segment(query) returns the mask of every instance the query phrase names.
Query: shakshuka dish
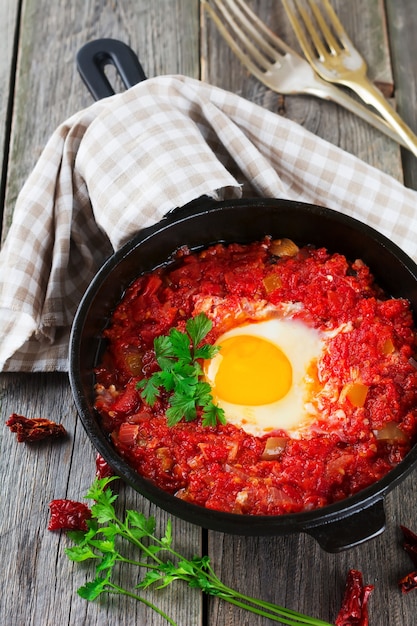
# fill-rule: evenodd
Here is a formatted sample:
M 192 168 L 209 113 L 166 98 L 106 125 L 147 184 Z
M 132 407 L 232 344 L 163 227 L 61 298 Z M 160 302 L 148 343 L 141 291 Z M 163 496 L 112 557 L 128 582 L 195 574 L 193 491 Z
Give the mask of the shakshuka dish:
M 417 440 L 417 390 L 416 333 L 408 300 L 390 297 L 376 284 L 369 267 L 359 259 L 349 260 L 340 254 L 308 246 L 299 248 L 292 240 L 267 238 L 250 244 L 217 244 L 197 252 L 182 247 L 168 264 L 139 277 L 128 288 L 105 329 L 106 350 L 96 370 L 95 406 L 101 417 L 102 424 L 118 453 L 141 475 L 180 499 L 214 510 L 249 515 L 279 515 L 315 509 L 342 500 L 379 480 L 402 460 Z

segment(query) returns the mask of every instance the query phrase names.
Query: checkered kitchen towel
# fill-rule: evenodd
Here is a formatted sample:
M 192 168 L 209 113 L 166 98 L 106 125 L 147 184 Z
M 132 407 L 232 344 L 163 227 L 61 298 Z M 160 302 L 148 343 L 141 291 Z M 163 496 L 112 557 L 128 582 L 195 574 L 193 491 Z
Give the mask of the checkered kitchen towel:
M 417 218 L 417 193 L 404 187 L 393 179 L 334 146 L 318 138 L 298 125 L 230 93 L 190 78 L 179 76 L 166 76 L 147 80 L 123 93 L 98 102 L 71 117 L 55 131 L 18 198 L 11 227 L 0 255 L 0 371 L 31 371 L 66 370 L 69 330 L 78 304 L 91 279 L 104 260 L 140 229 L 159 220 L 170 210 L 204 194 L 217 198 L 247 196 L 279 197 L 321 204 L 357 217 L 387 235 L 417 261 L 417 238 L 410 227 Z

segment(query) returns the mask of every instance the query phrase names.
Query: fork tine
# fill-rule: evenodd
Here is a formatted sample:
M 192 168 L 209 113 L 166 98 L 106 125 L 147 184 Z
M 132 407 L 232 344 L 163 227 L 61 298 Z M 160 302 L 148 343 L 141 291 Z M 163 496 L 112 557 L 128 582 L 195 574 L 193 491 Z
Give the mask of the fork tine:
M 260 60 L 265 61 L 258 53 L 258 62 L 255 64 L 253 60 L 246 51 L 241 48 L 224 24 L 220 17 L 215 11 L 212 5 L 205 0 L 202 3 L 221 34 L 229 46 L 239 59 L 255 77 L 261 80 L 262 78 L 262 72 L 259 66 L 261 65 Z M 228 13 L 220 7 L 223 16 L 231 28 L 233 27 L 233 32 L 239 36 L 243 34 L 241 29 L 237 30 L 233 22 L 230 24 Z M 219 10 L 218 5 L 217 8 Z
M 329 49 L 332 54 L 337 54 L 340 49 L 340 45 L 336 40 L 316 2 L 313 0 L 309 0 L 309 4 L 312 12 L 322 33 L 324 39 Z M 328 16 L 331 22 L 333 27 L 335 28 L 334 17 L 341 28 L 341 25 L 331 7 L 328 3 L 323 2 L 328 13 Z M 328 11 L 330 6 L 330 12 Z
M 343 49 L 347 50 L 348 48 L 353 46 L 344 28 L 331 5 L 329 0 L 320 0 L 321 11 L 316 0 L 283 0 L 284 7 L 305 54 L 311 60 L 318 55 L 320 59 L 324 59 L 329 53 L 336 55 Z M 311 19 L 309 14 L 303 6 L 303 1 L 308 4 L 312 14 L 321 33 L 321 37 Z M 305 29 L 312 40 L 308 40 L 300 21 L 302 21 Z M 328 21 L 324 17 L 323 12 L 325 13 Z M 298 11 L 298 18 L 296 14 Z
M 218 6 L 220 5 L 226 11 L 225 4 L 227 5 L 230 19 L 229 24 L 238 33 L 248 52 L 250 51 L 260 64 L 265 71 L 270 65 L 277 62 L 281 57 L 283 52 L 289 52 L 289 48 L 258 18 L 242 0 L 214 0 Z M 232 12 L 236 20 L 233 21 Z
M 246 50 L 251 53 L 253 57 L 261 66 L 264 70 L 272 63 L 276 60 L 277 53 L 253 26 L 244 13 L 237 5 L 238 1 L 222 0 L 214 0 L 217 5 L 220 9 L 227 20 L 229 25 L 240 38 L 241 42 L 245 45 Z M 232 14 L 241 24 L 237 23 Z M 266 57 L 262 55 L 261 51 L 265 53 Z M 246 29 L 244 32 L 243 27 Z
M 308 14 L 298 1 L 294 0 L 295 8 L 290 0 L 283 0 L 283 4 L 294 31 L 307 58 L 311 61 L 318 55 L 322 58 L 325 56 L 326 50 L 313 25 Z M 311 41 L 306 35 L 305 28 L 311 37 Z M 299 22 L 301 17 L 303 25 Z M 298 11 L 299 16 L 295 15 Z
M 287 53 L 294 54 L 294 51 L 267 26 L 249 7 L 243 0 L 234 0 L 233 5 L 237 15 L 237 7 L 240 6 L 240 18 L 250 33 L 255 37 L 257 41 L 265 43 L 265 41 L 259 36 L 262 35 L 268 39 L 273 53 L 273 60 L 276 60 L 277 54 Z M 230 0 L 228 0 L 229 5 L 231 5 Z
M 217 26 L 229 45 L 244 64 L 254 73 L 255 66 L 258 70 L 256 77 L 260 77 L 259 70 L 265 72 L 269 70 L 273 64 L 279 64 L 282 54 L 281 50 L 285 53 L 291 51 L 241 0 L 212 0 L 213 3 L 203 2 Z M 226 27 L 220 20 L 219 15 L 215 14 L 212 4 L 215 5 L 218 12 L 222 14 L 230 30 L 239 40 L 243 47 L 239 46 Z
M 349 45 L 353 45 L 348 36 L 344 28 L 332 6 L 328 0 L 321 0 L 322 4 L 326 11 L 327 15 L 336 35 L 341 43 L 346 49 Z

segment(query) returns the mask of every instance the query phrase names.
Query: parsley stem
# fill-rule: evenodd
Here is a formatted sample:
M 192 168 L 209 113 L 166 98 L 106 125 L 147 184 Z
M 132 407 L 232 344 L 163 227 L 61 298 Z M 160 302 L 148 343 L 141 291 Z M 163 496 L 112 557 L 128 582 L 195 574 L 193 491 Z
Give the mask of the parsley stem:
M 239 607 L 289 626 L 332 626 L 329 623 L 316 618 L 309 617 L 276 604 L 254 598 L 240 593 L 222 583 L 209 565 L 206 569 L 196 567 L 200 574 L 212 583 L 214 592 L 212 595 L 219 597 L 228 602 Z M 210 594 L 210 589 L 205 592 Z
M 133 534 L 128 531 L 120 530 L 119 535 L 124 538 L 132 544 L 136 546 L 149 558 L 153 559 L 158 565 L 160 565 L 164 562 L 156 556 L 145 544 L 137 539 Z M 156 543 L 165 549 L 167 549 L 154 535 L 148 534 L 147 536 Z M 152 566 L 148 563 L 142 563 L 141 565 L 147 568 L 158 569 L 157 566 Z M 173 551 L 169 550 L 171 553 Z
M 255 613 L 269 618 L 269 619 L 293 626 L 299 625 L 318 626 L 330 626 L 328 622 L 302 615 L 298 612 L 294 612 L 283 607 L 252 598 L 239 593 L 231 589 L 229 593 L 219 592 L 218 596 L 230 603 Z
M 123 595 L 129 597 L 138 601 L 150 608 L 157 613 L 171 624 L 171 626 L 177 626 L 179 625 L 163 611 L 156 606 L 156 605 L 142 597 L 119 586 L 109 581 L 107 584 L 109 588 L 108 592 L 118 595 Z
M 279 605 L 251 597 L 241 593 L 223 584 L 210 567 L 211 573 L 211 577 L 216 584 L 220 592 L 218 597 L 222 597 L 225 600 L 235 604 L 236 603 L 240 606 L 239 601 L 242 601 L 242 607 L 251 609 L 248 604 L 254 605 L 256 607 L 261 607 L 280 616 L 284 616 L 297 621 L 285 622 L 282 619 L 283 623 L 294 624 L 307 624 L 310 626 L 332 626 L 328 623 L 318 619 L 303 615 L 298 612 L 287 609 Z M 269 613 L 268 617 L 273 618 Z
M 283 624 L 290 626 L 331 626 L 330 624 L 319 619 L 306 616 L 278 605 L 261 600 L 242 594 L 235 590 L 223 584 L 209 565 L 204 569 L 197 566 L 194 568 L 198 573 L 212 584 L 214 593 L 210 593 L 210 588 L 205 592 L 210 595 L 215 595 L 232 604 L 241 608 Z M 147 554 L 158 563 L 155 566 L 148 562 L 140 562 L 123 559 L 123 561 L 132 564 L 149 569 L 160 571 L 159 567 L 163 562 L 153 554 Z M 181 555 L 171 548 L 164 546 L 162 542 L 154 535 L 150 535 L 149 538 L 177 559 L 182 559 Z M 129 533 L 124 537 L 145 551 L 146 547 Z M 188 575 L 178 576 L 190 585 L 192 585 L 194 578 Z
M 268 618 L 274 621 L 291 626 L 332 626 L 328 622 L 302 615 L 302 614 L 288 610 L 283 607 L 265 602 L 240 594 L 236 591 L 230 590 L 233 595 L 227 593 L 219 592 L 216 596 L 223 599 L 229 603 L 254 613 Z

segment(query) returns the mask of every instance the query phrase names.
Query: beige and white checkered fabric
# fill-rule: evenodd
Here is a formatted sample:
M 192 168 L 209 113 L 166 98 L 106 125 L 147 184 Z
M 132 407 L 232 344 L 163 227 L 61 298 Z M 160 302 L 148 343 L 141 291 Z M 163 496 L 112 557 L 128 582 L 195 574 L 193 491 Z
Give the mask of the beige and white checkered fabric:
M 417 216 L 417 193 L 406 188 L 388 176 L 308 132 L 298 125 L 230 93 L 183 76 L 166 76 L 148 80 L 123 93 L 99 102 L 71 117 L 55 131 L 18 198 L 12 225 L 0 255 L 0 369 L 4 371 L 31 371 L 66 370 L 69 329 L 78 304 L 92 277 L 106 257 L 143 227 L 156 222 L 168 211 L 204 194 L 217 198 L 244 195 L 286 198 L 321 204 L 359 218 L 391 238 L 417 261 L 417 238 L 414 233 Z

